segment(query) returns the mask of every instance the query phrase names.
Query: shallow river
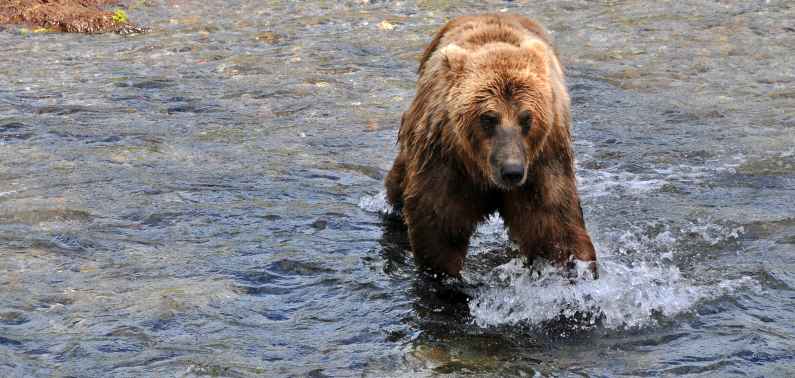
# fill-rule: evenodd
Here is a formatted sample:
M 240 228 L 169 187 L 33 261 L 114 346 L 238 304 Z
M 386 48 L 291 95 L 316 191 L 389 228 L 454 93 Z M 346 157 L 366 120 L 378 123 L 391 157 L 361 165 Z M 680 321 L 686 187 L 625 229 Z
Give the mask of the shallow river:
M 135 3 L 129 18 L 153 28 L 150 33 L 135 36 L 26 33 L 13 26 L 0 31 L 0 340 L 0 376 L 231 376 L 563 375 L 615 375 L 795 376 L 795 21 L 795 5 L 790 1 L 658 1 L 418 2 L 284 2 L 173 0 Z M 567 70 L 572 99 L 579 182 L 587 224 L 599 252 L 602 279 L 570 286 L 540 266 L 532 274 L 512 257 L 500 219 L 492 218 L 474 237 L 462 282 L 439 284 L 415 273 L 402 228 L 385 219 L 382 180 L 392 161 L 399 118 L 413 97 L 417 57 L 434 32 L 451 16 L 486 11 L 517 11 L 538 19 L 551 30 Z

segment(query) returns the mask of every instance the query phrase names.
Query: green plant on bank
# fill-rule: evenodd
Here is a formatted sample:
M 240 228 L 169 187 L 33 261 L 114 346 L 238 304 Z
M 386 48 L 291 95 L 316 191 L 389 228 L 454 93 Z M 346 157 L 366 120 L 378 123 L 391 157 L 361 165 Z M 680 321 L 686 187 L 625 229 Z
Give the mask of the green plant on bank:
M 125 11 L 121 9 L 116 9 L 112 17 L 113 21 L 117 22 L 118 23 L 127 23 L 128 21 L 128 17 Z

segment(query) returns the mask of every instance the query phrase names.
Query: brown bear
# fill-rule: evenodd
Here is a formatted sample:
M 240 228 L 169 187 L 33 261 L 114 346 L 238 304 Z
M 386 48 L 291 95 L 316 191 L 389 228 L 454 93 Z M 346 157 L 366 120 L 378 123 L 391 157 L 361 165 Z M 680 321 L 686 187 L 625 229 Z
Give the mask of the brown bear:
M 523 16 L 505 13 L 458 17 L 447 23 L 435 36 L 421 58 L 416 96 L 408 110 L 403 114 L 398 137 L 399 153 L 385 181 L 388 201 L 400 211 L 408 227 L 409 239 L 418 267 L 460 278 L 470 237 L 479 223 L 497 210 L 522 254 L 530 258 L 541 256 L 563 267 L 572 268 L 574 259 L 590 263 L 590 270 L 596 275 L 596 254 L 585 226 L 576 187 L 574 160 L 570 131 L 570 102 L 561 65 L 546 33 L 539 24 Z

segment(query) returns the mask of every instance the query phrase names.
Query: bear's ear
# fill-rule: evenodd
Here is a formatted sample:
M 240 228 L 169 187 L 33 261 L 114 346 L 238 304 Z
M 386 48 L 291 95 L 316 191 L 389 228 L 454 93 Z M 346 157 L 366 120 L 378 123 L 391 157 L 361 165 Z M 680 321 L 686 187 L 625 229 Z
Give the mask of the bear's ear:
M 546 54 L 547 47 L 545 42 L 537 38 L 525 38 L 520 44 L 520 49 L 526 49 L 538 52 L 544 54 Z
M 545 67 L 549 64 L 549 55 L 551 51 L 547 44 L 543 41 L 537 38 L 528 38 L 523 40 L 520 44 L 520 49 L 521 49 L 529 53 L 531 57 L 537 57 L 541 59 L 540 63 Z
M 468 51 L 455 44 L 449 44 L 443 48 L 440 52 L 442 56 L 442 63 L 450 72 L 458 74 L 458 73 L 462 72 L 468 57 Z

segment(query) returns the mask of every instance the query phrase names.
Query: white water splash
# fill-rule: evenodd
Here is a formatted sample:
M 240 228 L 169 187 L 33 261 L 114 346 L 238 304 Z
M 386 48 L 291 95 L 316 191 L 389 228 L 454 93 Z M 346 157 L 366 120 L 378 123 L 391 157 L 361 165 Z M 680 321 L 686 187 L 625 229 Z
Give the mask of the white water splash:
M 711 245 L 738 238 L 743 228 L 731 228 L 700 219 L 677 230 L 657 223 L 604 235 L 607 239 L 599 246 L 599 280 L 579 280 L 573 285 L 555 268 L 545 263 L 537 264 L 528 270 L 517 259 L 496 268 L 491 277 L 483 278 L 490 286 L 478 292 L 470 304 L 470 311 L 477 325 L 485 327 L 517 324 L 538 325 L 546 321 L 564 318 L 572 319 L 578 314 L 589 314 L 593 323 L 598 317 L 602 326 L 611 329 L 639 328 L 654 325 L 660 317 L 669 318 L 692 311 L 702 302 L 719 298 L 744 289 L 761 290 L 760 284 L 748 276 L 711 283 L 698 283 L 684 277 L 679 269 L 671 263 L 677 251 L 678 238 L 688 234 L 695 234 Z M 580 326 L 587 327 L 596 325 L 592 323 Z M 580 275 L 585 270 L 579 266 Z
M 393 209 L 386 199 L 386 192 L 382 190 L 378 193 L 374 195 L 365 195 L 360 198 L 358 205 L 361 208 L 366 211 L 371 212 L 379 213 L 385 215 L 392 213 Z
M 556 269 L 548 265 L 527 269 L 516 259 L 495 269 L 498 284 L 480 291 L 470 303 L 470 311 L 476 324 L 483 327 L 489 326 L 521 324 L 537 325 L 543 322 L 562 318 L 573 318 L 579 313 L 592 314 L 592 323 L 584 326 L 593 326 L 596 318 L 600 318 L 602 326 L 612 329 L 637 328 L 656 324 L 655 315 L 670 317 L 690 311 L 699 302 L 730 294 L 739 289 L 759 286 L 749 277 L 722 281 L 715 285 L 696 286 L 683 278 L 677 267 L 664 267 L 643 263 L 633 266 L 625 265 L 607 260 L 600 262 L 600 278 L 596 280 L 580 280 L 574 285 Z
M 508 234 L 501 217 L 495 213 L 488 217 L 485 222 L 481 223 L 478 227 L 470 240 L 469 255 L 475 255 L 481 252 L 490 252 L 492 247 L 496 244 L 501 244 L 508 240 Z

